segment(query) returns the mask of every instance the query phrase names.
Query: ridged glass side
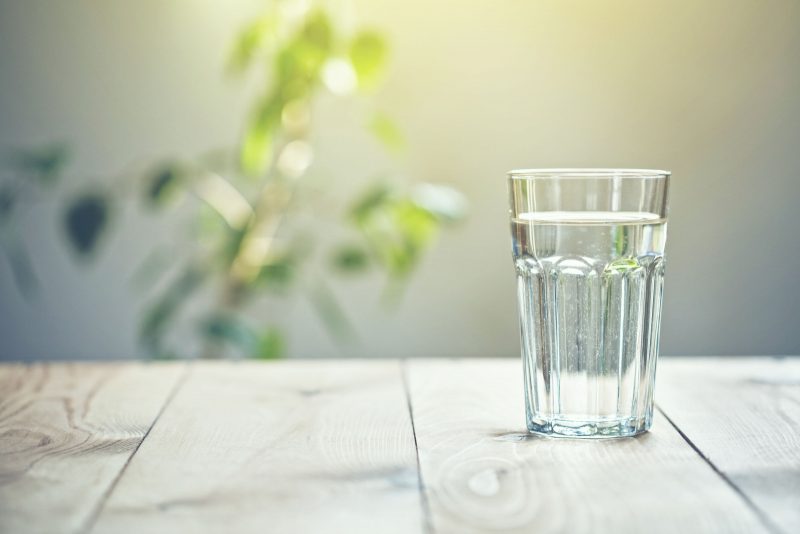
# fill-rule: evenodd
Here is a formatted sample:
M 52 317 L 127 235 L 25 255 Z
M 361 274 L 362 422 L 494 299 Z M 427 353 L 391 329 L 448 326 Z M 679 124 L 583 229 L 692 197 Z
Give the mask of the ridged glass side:
M 527 422 L 530 430 L 547 434 L 574 436 L 619 436 L 636 434 L 649 428 L 652 420 L 654 379 L 658 353 L 664 270 L 663 244 L 667 226 L 661 221 L 648 221 L 640 224 L 536 225 L 529 222 L 517 222 L 514 228 L 521 340 L 525 380 Z

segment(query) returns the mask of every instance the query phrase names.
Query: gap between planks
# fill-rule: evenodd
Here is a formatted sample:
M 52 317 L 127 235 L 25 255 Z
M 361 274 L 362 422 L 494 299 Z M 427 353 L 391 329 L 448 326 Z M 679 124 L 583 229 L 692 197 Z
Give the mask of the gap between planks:
M 149 428 L 184 369 L 185 364 L 143 364 L 138 362 L 102 363 L 44 363 L 0 365 L 0 532 L 40 533 L 81 531 Z
M 77 531 L 81 534 L 88 534 L 92 530 L 108 500 L 113 493 L 132 460 L 140 449 L 142 445 L 146 440 L 166 409 L 185 382 L 191 372 L 192 366 L 192 362 L 185 364 L 179 376 L 156 415 L 151 424 L 147 429 L 143 437 L 136 446 L 125 462 L 122 468 L 102 496 L 91 515 L 87 519 L 84 525 Z
M 420 460 L 416 429 L 414 418 L 413 406 L 409 387 L 407 358 L 403 358 L 400 362 L 400 369 L 404 393 L 405 394 L 412 431 L 415 450 L 417 470 L 418 484 L 423 521 L 423 532 L 426 534 L 433 534 L 433 529 L 430 506 L 425 486 Z
M 746 496 L 773 532 L 797 532 L 800 524 L 800 412 L 800 359 L 793 357 L 701 357 L 697 358 L 666 358 L 659 370 L 658 405 L 706 462 L 732 486 Z
M 712 461 L 708 455 L 706 455 L 668 415 L 661 406 L 656 403 L 656 408 L 666 420 L 678 433 L 684 440 L 717 475 L 733 490 L 754 513 L 761 521 L 766 529 L 773 534 L 783 534 L 782 530 L 770 520 L 769 516 L 753 502 L 747 494 L 737 485 L 717 466 Z

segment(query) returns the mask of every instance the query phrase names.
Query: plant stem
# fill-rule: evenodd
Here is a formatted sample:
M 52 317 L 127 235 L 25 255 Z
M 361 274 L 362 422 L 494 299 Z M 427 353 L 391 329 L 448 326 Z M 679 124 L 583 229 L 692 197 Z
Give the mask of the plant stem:
M 295 189 L 294 185 L 289 183 L 277 173 L 275 166 L 276 158 L 272 160 L 269 170 L 265 173 L 264 184 L 259 194 L 251 217 L 246 225 L 237 250 L 225 273 L 221 289 L 212 308 L 216 313 L 231 313 L 242 307 L 243 288 L 256 277 L 268 259 L 278 231 L 288 211 Z M 202 358 L 212 358 L 219 345 L 206 339 L 202 352 Z M 279 149 L 275 154 L 281 154 Z

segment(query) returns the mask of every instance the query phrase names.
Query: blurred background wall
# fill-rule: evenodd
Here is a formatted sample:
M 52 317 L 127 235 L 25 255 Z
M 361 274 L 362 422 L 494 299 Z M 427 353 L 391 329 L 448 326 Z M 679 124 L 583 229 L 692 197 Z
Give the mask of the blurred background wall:
M 408 154 L 400 165 L 408 180 L 431 180 L 459 187 L 471 201 L 471 218 L 454 230 L 443 234 L 410 283 L 400 308 L 390 314 L 376 303 L 377 281 L 344 281 L 335 287 L 357 327 L 361 342 L 343 347 L 334 344 L 303 301 L 276 302 L 264 315 L 278 316 L 290 334 L 290 356 L 511 356 L 519 353 L 504 174 L 511 167 L 662 167 L 673 171 L 662 352 L 666 354 L 800 354 L 800 211 L 800 2 L 789 0 L 536 1 L 524 0 L 436 2 L 417 0 L 359 0 L 359 20 L 384 29 L 392 47 L 390 71 L 384 87 L 372 98 L 396 117 L 408 137 Z M 255 0 L 197 0 L 97 1 L 0 0 L 0 150 L 62 140 L 74 147 L 68 190 L 102 180 L 122 168 L 168 154 L 191 154 L 237 140 L 251 94 L 249 85 L 222 75 L 233 35 L 262 5 Z M 135 266 L 152 245 L 170 233 L 162 221 L 125 206 L 98 260 L 84 265 L 65 250 L 56 222 L 59 206 L 46 198 L 24 213 L 24 231 L 42 287 L 37 297 L 25 300 L 15 288 L 7 262 L 0 262 L 0 359 L 122 358 L 142 355 L 136 341 L 136 324 L 144 299 L 129 283 Z M 315 165 L 345 189 L 351 176 L 379 172 L 387 165 L 373 143 L 345 120 L 358 109 L 332 102 L 322 106 Z

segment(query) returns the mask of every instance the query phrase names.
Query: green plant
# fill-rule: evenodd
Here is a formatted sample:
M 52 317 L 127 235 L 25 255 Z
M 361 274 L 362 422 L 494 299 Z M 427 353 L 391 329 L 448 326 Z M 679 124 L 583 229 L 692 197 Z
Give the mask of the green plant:
M 310 138 L 314 117 L 314 103 L 324 91 L 345 98 L 353 92 L 368 92 L 378 85 L 386 68 L 388 48 L 380 32 L 366 29 L 346 33 L 324 7 L 312 4 L 307 10 L 288 9 L 294 2 L 278 2 L 240 32 L 228 67 L 235 75 L 259 69 L 265 81 L 238 146 L 214 151 L 190 161 L 166 160 L 139 176 L 144 204 L 155 212 L 167 212 L 187 197 L 196 199 L 183 205 L 182 212 L 191 211 L 200 238 L 182 269 L 147 307 L 140 324 L 140 337 L 149 354 L 162 357 L 181 356 L 166 340 L 167 331 L 184 312 L 187 301 L 200 290 L 214 291 L 196 325 L 205 343 L 204 356 L 233 352 L 250 357 L 271 358 L 282 356 L 287 343 L 276 326 L 259 327 L 251 308 L 258 300 L 282 295 L 306 295 L 332 334 L 339 339 L 351 338 L 353 329 L 330 288 L 330 275 L 357 275 L 379 269 L 387 275 L 386 301 L 395 298 L 442 225 L 456 221 L 464 215 L 465 203 L 458 191 L 426 183 L 408 187 L 386 179 L 373 180 L 340 217 L 345 241 L 331 246 L 313 242 L 314 230 L 324 209 L 330 189 L 307 179 L 314 151 Z M 118 200 L 113 195 L 127 194 L 128 188 L 89 191 L 70 200 L 61 222 L 70 245 L 79 257 L 90 257 L 104 236 Z M 27 172 L 37 175 L 36 187 L 45 187 L 60 175 L 67 155 L 61 147 L 17 154 L 10 165 L 17 177 Z M 399 129 L 385 113 L 374 111 L 367 127 L 392 153 L 401 152 L 405 142 Z M 29 292 L 35 284 L 27 254 L 11 239 L 5 244 L 19 286 Z M 10 218 L 21 192 L 35 186 L 21 178 L 0 190 L 0 223 Z M 164 274 L 166 262 L 156 252 L 141 265 L 138 279 L 151 282 Z

